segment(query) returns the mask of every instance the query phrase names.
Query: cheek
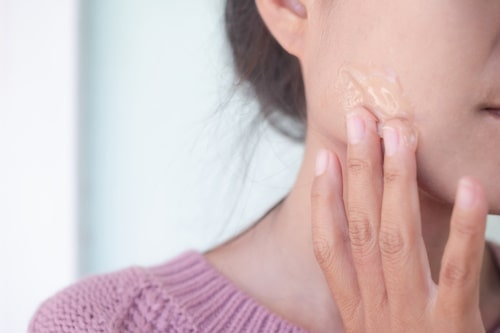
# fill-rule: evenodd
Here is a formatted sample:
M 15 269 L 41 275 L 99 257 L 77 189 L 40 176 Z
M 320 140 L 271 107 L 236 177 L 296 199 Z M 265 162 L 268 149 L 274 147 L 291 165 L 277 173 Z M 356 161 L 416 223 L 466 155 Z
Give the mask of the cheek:
M 337 62 L 337 58 L 317 58 L 313 61 L 303 63 L 303 73 L 305 85 L 307 105 L 308 131 L 314 131 L 320 138 L 324 138 L 329 141 L 341 144 L 345 141 L 346 135 L 344 114 L 342 110 L 341 98 L 335 94 L 335 79 L 337 75 L 337 69 L 341 66 Z
M 439 131 L 435 128 L 428 128 L 420 126 L 419 131 L 420 134 L 417 151 L 417 162 L 418 184 L 420 189 L 436 200 L 449 204 L 453 203 L 456 185 L 460 176 L 456 173 L 457 169 L 456 164 L 458 146 L 453 147 L 452 144 L 460 144 L 451 137 L 448 131 Z
M 456 187 L 460 178 L 464 176 L 472 176 L 482 183 L 486 192 L 490 207 L 491 213 L 500 213 L 500 154 L 496 144 L 500 139 L 500 122 L 494 121 L 479 111 L 475 113 L 470 112 L 452 116 L 456 120 L 452 123 L 442 109 L 443 115 L 434 116 L 434 122 L 421 125 L 419 143 L 417 152 L 418 174 L 419 188 L 437 200 L 450 204 L 454 202 Z
M 413 120 L 420 133 L 418 154 L 419 186 L 439 200 L 453 203 L 457 183 L 461 176 L 470 175 L 476 177 L 484 183 L 492 209 L 500 212 L 500 171 L 500 160 L 494 142 L 500 142 L 500 124 L 493 125 L 476 115 L 474 108 L 481 94 L 479 78 L 489 54 L 491 42 L 483 35 L 494 36 L 481 21 L 470 14 L 469 6 L 476 8 L 476 2 L 461 2 L 457 4 L 445 1 L 431 2 L 390 2 L 395 6 L 403 6 L 398 12 L 403 14 L 389 19 L 373 8 L 352 1 L 344 4 L 345 13 L 329 23 L 327 31 L 319 24 L 311 34 L 302 62 L 308 105 L 308 126 L 328 141 L 345 142 L 344 114 L 350 103 L 374 105 L 374 98 L 365 88 L 360 89 L 362 97 L 355 94 L 346 97 L 348 90 L 337 89 L 339 69 L 347 63 L 364 64 L 376 64 L 379 69 L 389 65 L 399 77 L 404 97 L 402 111 L 413 113 Z M 352 17 L 363 17 L 363 25 L 352 21 Z M 390 110 L 389 103 L 385 103 L 385 109 Z M 481 10 L 482 15 L 489 12 Z M 365 12 L 359 13 L 360 7 Z

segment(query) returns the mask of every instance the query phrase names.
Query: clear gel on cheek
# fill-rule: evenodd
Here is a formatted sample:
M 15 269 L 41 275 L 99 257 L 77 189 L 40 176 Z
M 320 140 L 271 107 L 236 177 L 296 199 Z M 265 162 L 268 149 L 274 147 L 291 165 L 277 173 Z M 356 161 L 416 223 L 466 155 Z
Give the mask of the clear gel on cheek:
M 374 66 L 364 66 L 349 64 L 345 64 L 339 69 L 335 86 L 342 100 L 342 106 L 345 112 L 347 112 L 356 107 L 365 107 L 377 117 L 378 121 L 378 132 L 381 137 L 383 124 L 388 120 L 395 118 L 403 119 L 413 124 L 413 109 L 404 93 L 398 78 L 395 72 L 388 68 L 381 69 Z

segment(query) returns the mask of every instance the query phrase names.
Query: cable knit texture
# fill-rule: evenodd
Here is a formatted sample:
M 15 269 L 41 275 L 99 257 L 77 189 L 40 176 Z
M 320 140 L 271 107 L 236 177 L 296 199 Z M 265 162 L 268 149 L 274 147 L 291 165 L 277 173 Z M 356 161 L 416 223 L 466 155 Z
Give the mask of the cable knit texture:
M 209 263 L 201 253 L 190 249 L 164 264 L 147 268 L 133 267 L 105 275 L 89 277 L 63 290 L 42 304 L 30 322 L 29 333 L 159 333 L 245 332 L 298 333 L 306 333 L 306 331 L 275 314 L 241 290 Z M 500 268 L 500 246 L 494 245 L 494 250 Z M 492 333 L 500 333 L 499 325 Z

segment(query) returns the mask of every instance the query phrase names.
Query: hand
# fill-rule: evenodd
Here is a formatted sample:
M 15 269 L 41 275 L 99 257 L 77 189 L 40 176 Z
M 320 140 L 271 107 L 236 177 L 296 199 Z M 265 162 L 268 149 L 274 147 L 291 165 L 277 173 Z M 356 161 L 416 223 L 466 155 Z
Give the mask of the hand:
M 461 178 L 451 220 L 449 237 L 442 260 L 438 286 L 433 282 L 422 234 L 416 171 L 416 135 L 407 121 L 391 120 L 384 125 L 384 153 L 382 150 L 374 118 L 366 111 L 357 110 L 347 117 L 348 146 L 347 151 L 347 186 L 343 186 L 341 166 L 336 155 L 324 149 L 318 154 L 317 173 L 311 190 L 312 233 L 315 256 L 325 276 L 342 318 L 346 332 L 403 333 L 411 332 L 440 333 L 446 332 L 461 333 L 485 332 L 479 309 L 479 285 L 482 260 L 485 244 L 484 234 L 488 209 L 483 189 L 477 181 L 469 177 Z

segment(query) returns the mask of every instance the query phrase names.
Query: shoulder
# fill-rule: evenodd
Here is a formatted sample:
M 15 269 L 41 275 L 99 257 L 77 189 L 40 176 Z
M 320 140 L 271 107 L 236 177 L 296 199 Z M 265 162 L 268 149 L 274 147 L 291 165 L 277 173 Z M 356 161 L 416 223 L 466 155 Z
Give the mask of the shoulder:
M 73 333 L 94 332 L 104 333 L 175 332 L 196 332 L 195 328 L 187 314 L 182 310 L 175 299 L 164 286 L 161 280 L 156 277 L 154 272 L 158 267 L 169 266 L 170 262 L 154 268 L 131 267 L 112 273 L 88 277 L 62 290 L 44 302 L 38 309 L 29 324 L 29 333 Z

